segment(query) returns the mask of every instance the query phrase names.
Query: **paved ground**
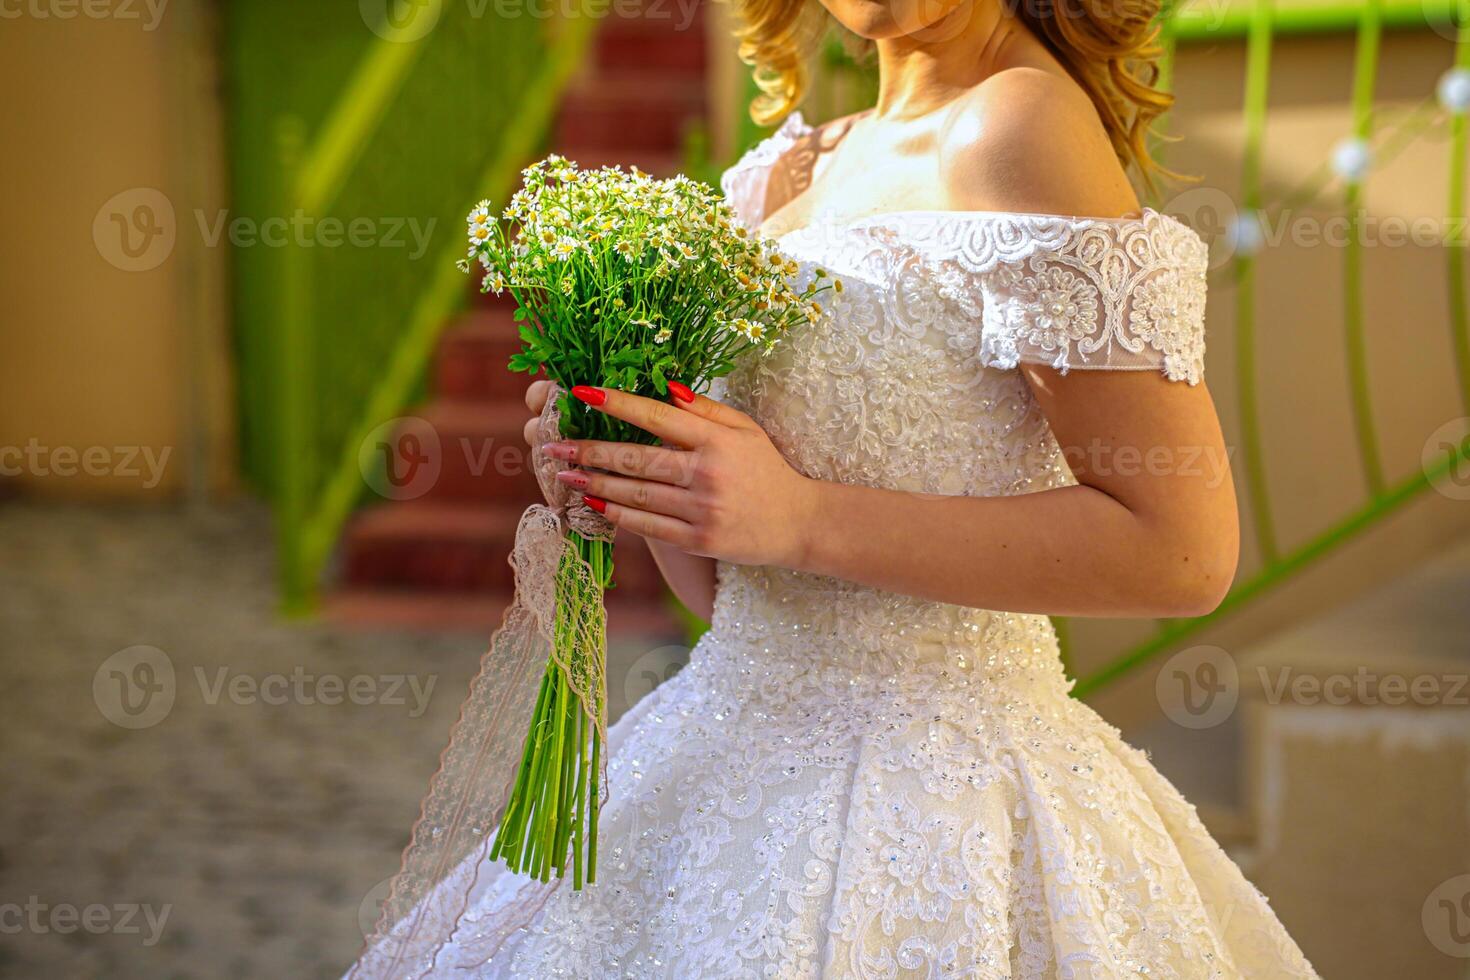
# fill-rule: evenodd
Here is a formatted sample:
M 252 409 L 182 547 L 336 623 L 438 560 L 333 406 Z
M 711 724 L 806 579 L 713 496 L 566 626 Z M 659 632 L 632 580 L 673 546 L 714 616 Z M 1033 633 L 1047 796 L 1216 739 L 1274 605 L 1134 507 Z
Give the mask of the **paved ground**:
M 150 510 L 77 508 L 13 503 L 0 506 L 0 655 L 4 688 L 0 724 L 0 978 L 336 978 L 359 949 L 365 899 L 392 871 L 485 636 L 372 635 L 279 620 L 272 591 L 269 521 L 250 506 L 196 516 Z M 610 707 L 617 713 L 662 675 L 679 650 L 624 640 L 612 653 Z

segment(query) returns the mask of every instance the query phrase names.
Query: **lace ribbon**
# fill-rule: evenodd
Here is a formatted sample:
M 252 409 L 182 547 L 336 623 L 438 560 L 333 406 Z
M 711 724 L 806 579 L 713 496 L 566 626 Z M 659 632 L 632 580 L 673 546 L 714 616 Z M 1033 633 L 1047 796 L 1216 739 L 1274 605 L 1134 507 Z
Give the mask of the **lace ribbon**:
M 532 467 L 548 504 L 531 505 L 520 519 L 510 560 L 515 576 L 515 597 L 482 660 L 421 809 L 374 931 L 348 980 L 421 978 L 432 971 L 437 953 L 461 925 L 512 788 L 543 675 L 556 652 L 554 637 L 558 599 L 597 597 L 575 625 L 576 665 L 556 656 L 606 745 L 603 711 L 605 627 L 600 585 L 570 534 L 611 543 L 616 529 L 553 475 L 563 466 L 540 451 L 542 443 L 560 438 L 559 391 L 554 387 L 539 421 L 538 438 L 531 454 Z M 528 923 L 559 885 L 560 878 L 545 883 L 529 879 L 510 904 L 475 922 L 474 951 L 488 960 L 515 930 Z

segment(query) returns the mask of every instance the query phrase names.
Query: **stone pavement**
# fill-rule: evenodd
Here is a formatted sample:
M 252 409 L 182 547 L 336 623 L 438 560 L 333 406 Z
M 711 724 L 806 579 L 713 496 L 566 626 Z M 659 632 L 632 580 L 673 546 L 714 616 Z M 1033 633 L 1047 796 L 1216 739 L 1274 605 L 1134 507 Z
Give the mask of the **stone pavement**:
M 354 958 L 374 911 L 375 888 L 392 872 L 486 636 L 374 634 L 280 619 L 274 606 L 270 519 L 251 504 L 208 513 L 10 503 L 0 506 L 0 659 L 5 693 L 0 728 L 0 978 L 333 978 Z M 610 710 L 616 715 L 674 667 L 684 650 L 665 639 L 619 641 L 610 652 Z

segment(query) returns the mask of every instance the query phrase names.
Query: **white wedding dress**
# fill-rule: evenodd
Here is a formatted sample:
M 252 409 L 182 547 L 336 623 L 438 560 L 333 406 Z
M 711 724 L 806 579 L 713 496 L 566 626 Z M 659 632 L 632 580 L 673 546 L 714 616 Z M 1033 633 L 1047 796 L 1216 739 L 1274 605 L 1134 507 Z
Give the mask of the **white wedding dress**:
M 704 980 L 720 978 L 1296 978 L 1316 975 L 1261 896 L 1205 831 L 1192 808 L 1115 729 L 1070 696 L 1049 619 L 940 604 L 783 569 L 721 564 L 714 619 L 687 666 L 613 725 L 596 885 L 548 890 L 494 867 L 483 867 L 456 934 L 435 956 L 428 976 Z M 1206 252 L 1198 237 L 1168 216 L 1101 220 L 990 213 L 901 212 L 845 223 L 822 220 L 781 240 L 806 269 L 829 268 L 846 286 L 824 319 L 730 376 L 723 397 L 758 420 L 794 466 L 810 477 L 944 495 L 1010 495 L 1070 484 L 1060 451 L 1015 365 L 1025 360 L 1070 369 L 1145 369 L 1191 384 L 1201 379 Z M 759 225 L 769 168 L 806 130 L 797 118 L 726 174 L 725 191 L 746 222 Z M 520 905 L 526 920 L 489 958 L 480 925 Z M 945 548 L 946 541 L 914 541 L 914 548 Z

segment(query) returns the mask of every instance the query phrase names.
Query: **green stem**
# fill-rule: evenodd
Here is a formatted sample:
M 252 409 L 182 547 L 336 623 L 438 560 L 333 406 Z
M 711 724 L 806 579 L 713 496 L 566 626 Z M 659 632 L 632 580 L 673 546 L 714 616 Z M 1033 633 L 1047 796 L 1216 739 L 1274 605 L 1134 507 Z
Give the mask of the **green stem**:
M 1274 560 L 1277 550 L 1273 516 L 1270 504 L 1256 387 L 1255 302 L 1255 257 L 1241 252 L 1234 257 L 1237 284 L 1236 319 L 1237 347 L 1237 377 L 1242 446 L 1246 461 L 1246 483 L 1258 548 L 1264 561 Z M 1241 195 L 1242 219 L 1259 220 L 1261 204 L 1260 171 L 1267 107 L 1274 10 L 1272 0 L 1254 0 L 1248 38 L 1244 113 L 1245 143 L 1242 154 Z

